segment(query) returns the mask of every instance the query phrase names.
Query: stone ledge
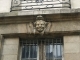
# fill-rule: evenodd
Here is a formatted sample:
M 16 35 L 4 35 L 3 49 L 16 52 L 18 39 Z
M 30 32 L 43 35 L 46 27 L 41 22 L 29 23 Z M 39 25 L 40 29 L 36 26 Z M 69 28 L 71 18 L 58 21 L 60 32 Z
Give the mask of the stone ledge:
M 25 38 L 35 38 L 33 37 L 37 38 L 41 37 L 42 38 L 50 38 L 57 37 L 68 36 L 76 35 L 76 36 L 80 35 L 80 29 L 79 31 L 77 30 L 73 31 L 59 31 L 47 32 L 42 35 L 38 33 L 33 34 L 35 33 L 31 32 L 31 33 L 26 32 L 28 33 L 1 33 L 2 36 L 6 38 L 10 38 L 19 37 L 24 39 Z M 59 36 L 59 35 L 60 35 L 61 36 Z
M 57 14 L 70 13 L 80 13 L 80 8 L 78 9 L 48 9 L 40 10 L 36 10 L 24 11 L 15 11 L 7 13 L 0 13 L 0 17 L 4 17 L 15 16 L 19 16 L 32 15 L 45 14 Z

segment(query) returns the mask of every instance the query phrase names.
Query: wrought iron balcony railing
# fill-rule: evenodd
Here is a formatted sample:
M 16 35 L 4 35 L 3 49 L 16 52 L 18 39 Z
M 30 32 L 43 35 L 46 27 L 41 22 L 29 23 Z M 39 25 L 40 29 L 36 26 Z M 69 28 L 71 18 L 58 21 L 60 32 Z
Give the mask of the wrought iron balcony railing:
M 27 10 L 40 9 L 38 10 L 42 9 L 53 8 L 57 9 L 55 8 L 70 8 L 71 7 L 70 0 L 12 0 L 11 12 L 12 11 L 16 11 Z

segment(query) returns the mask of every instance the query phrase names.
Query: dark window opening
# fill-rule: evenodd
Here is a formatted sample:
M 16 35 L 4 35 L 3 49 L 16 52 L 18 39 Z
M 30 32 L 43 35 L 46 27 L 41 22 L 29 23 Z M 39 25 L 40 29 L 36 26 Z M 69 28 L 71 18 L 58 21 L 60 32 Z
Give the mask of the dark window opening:
M 41 56 L 42 60 L 45 60 L 45 59 L 48 60 L 62 60 L 63 50 L 63 41 L 60 37 L 59 39 L 36 39 L 32 40 L 34 39 L 28 40 L 21 40 L 20 43 L 22 47 L 22 53 L 21 60 L 41 60 L 40 58 Z

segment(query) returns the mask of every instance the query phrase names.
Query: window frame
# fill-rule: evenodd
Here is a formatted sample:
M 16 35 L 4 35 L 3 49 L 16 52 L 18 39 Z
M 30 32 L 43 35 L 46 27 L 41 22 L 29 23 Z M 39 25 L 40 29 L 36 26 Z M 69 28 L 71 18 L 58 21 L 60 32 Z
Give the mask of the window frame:
M 46 55 L 45 55 L 46 53 L 45 53 L 45 47 L 46 45 L 43 43 L 38 44 L 38 49 L 37 49 L 37 60 L 46 60 L 46 57 L 45 57 Z M 20 45 L 20 52 L 19 53 L 20 53 L 20 57 L 19 57 L 20 60 L 22 60 L 22 46 Z M 62 47 L 62 60 L 63 60 L 63 41 L 62 44 L 61 44 L 62 46 L 61 47 Z M 62 41 L 64 40 L 61 38 Z M 41 55 L 43 55 L 41 56 Z M 42 56 L 44 56 L 42 57 Z M 27 60 L 25 59 L 25 60 Z M 43 46 L 43 47 L 42 47 Z M 41 48 L 40 47 L 41 47 Z M 55 59 L 54 60 L 55 60 Z

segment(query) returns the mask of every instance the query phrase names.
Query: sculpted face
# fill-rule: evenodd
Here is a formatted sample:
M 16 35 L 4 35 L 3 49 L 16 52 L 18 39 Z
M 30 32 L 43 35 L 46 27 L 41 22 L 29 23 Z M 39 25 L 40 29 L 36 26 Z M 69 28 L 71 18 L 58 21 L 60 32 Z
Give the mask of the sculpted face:
M 45 21 L 41 20 L 37 20 L 35 23 L 35 27 L 37 31 L 41 32 L 45 29 L 46 23 Z

